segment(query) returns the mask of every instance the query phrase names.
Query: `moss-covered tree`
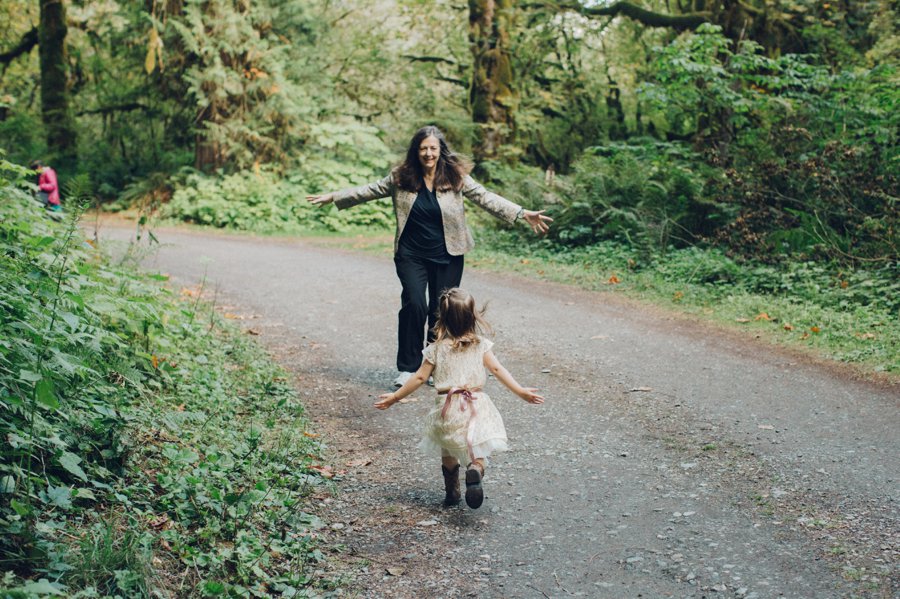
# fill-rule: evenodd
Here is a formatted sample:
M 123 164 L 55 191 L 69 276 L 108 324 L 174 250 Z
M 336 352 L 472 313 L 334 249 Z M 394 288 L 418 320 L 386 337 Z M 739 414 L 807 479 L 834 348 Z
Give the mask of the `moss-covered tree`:
M 38 36 L 40 63 L 41 111 L 46 131 L 48 148 L 60 159 L 65 161 L 74 157 L 77 142 L 75 125 L 70 109 L 67 69 L 66 44 L 67 29 L 65 3 L 61 0 L 40 0 L 40 21 L 38 29 Z
M 478 126 L 477 139 L 473 149 L 477 161 L 499 158 L 502 146 L 515 138 L 515 114 L 519 99 L 516 91 L 511 56 L 510 30 L 514 16 L 514 2 L 510 0 L 469 0 L 469 41 L 473 60 L 470 93 L 470 102 L 473 122 Z

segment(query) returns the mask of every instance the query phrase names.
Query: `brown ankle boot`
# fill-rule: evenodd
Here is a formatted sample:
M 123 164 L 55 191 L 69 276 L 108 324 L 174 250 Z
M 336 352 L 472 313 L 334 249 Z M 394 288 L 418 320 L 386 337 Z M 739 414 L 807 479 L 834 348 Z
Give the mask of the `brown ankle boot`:
M 447 469 L 446 466 L 442 466 L 446 494 L 444 502 L 444 506 L 451 506 L 459 504 L 461 499 L 459 480 L 459 473 L 460 467 L 458 463 L 452 470 Z
M 466 490 L 465 497 L 467 505 L 473 509 L 479 508 L 483 502 L 483 493 L 482 480 L 484 473 L 484 468 L 481 464 L 474 462 L 468 466 L 466 473 Z

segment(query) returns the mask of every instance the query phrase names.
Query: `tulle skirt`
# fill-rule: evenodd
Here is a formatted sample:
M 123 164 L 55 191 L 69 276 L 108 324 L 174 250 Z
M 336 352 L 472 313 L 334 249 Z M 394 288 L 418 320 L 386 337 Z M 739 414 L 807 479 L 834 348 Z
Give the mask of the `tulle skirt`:
M 435 405 L 426 416 L 423 436 L 420 447 L 426 454 L 436 456 L 451 455 L 465 465 L 474 459 L 485 458 L 508 449 L 506 432 L 501 415 L 487 394 L 481 391 L 472 393 L 470 399 L 461 394 L 451 396 L 449 405 L 446 405 L 446 394 L 438 394 Z

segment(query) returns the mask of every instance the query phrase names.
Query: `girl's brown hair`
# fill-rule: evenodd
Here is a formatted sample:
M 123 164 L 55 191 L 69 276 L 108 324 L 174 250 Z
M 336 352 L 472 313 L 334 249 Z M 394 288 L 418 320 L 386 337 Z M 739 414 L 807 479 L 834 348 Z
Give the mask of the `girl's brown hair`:
M 442 292 L 439 301 L 438 317 L 435 326 L 435 342 L 445 339 L 452 340 L 454 348 L 464 347 L 478 341 L 478 336 L 493 333 L 490 325 L 483 317 L 485 307 L 480 310 L 476 309 L 474 298 L 467 292 L 459 288 L 450 288 Z
M 414 135 L 408 148 L 404 162 L 394 169 L 394 181 L 397 186 L 407 191 L 419 191 L 423 181 L 424 172 L 419 157 L 419 149 L 423 141 L 428 137 L 434 137 L 439 141 L 440 155 L 436 165 L 434 180 L 435 189 L 442 191 L 452 190 L 457 191 L 461 189 L 464 178 L 471 170 L 472 166 L 468 160 L 450 150 L 443 133 L 437 127 L 429 125 L 421 128 Z

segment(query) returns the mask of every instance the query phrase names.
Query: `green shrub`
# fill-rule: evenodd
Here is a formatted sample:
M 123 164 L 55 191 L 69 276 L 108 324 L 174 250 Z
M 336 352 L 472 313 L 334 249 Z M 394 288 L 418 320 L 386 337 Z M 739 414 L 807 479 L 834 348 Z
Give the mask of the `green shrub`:
M 201 225 L 247 231 L 267 232 L 326 231 L 345 231 L 361 228 L 389 229 L 394 223 L 389 200 L 371 202 L 343 211 L 338 211 L 333 205 L 317 208 L 309 204 L 305 197 L 309 188 L 299 176 L 282 180 L 270 172 L 251 172 L 213 176 L 195 174 L 189 175 L 182 186 L 175 190 L 170 202 L 162 207 L 162 216 Z
M 28 195 L 27 170 L 0 160 L 0 434 L 8 445 L 0 461 L 0 557 L 8 570 L 1 583 L 13 597 L 43 592 L 63 595 L 146 596 L 150 588 L 169 594 L 166 567 L 192 573 L 181 592 L 195 596 L 215 588 L 241 597 L 259 583 L 289 591 L 317 584 L 310 567 L 323 559 L 311 532 L 322 524 L 304 511 L 303 497 L 326 482 L 312 466 L 319 446 L 304 434 L 302 409 L 283 372 L 243 335 L 229 328 L 200 298 L 188 303 L 160 284 L 166 277 L 139 275 L 110 263 L 82 237 L 73 212 L 68 223 L 57 223 Z
M 674 144 L 648 142 L 644 144 L 615 144 L 590 149 L 574 168 L 574 176 L 567 182 L 559 183 L 562 190 L 557 220 L 551 231 L 561 242 L 571 245 L 591 244 L 601 240 L 616 240 L 629 243 L 646 252 L 663 253 L 671 246 L 679 247 L 694 242 L 713 231 L 727 217 L 722 207 L 704 196 L 704 169 L 696 159 L 692 167 L 688 161 L 690 152 Z

